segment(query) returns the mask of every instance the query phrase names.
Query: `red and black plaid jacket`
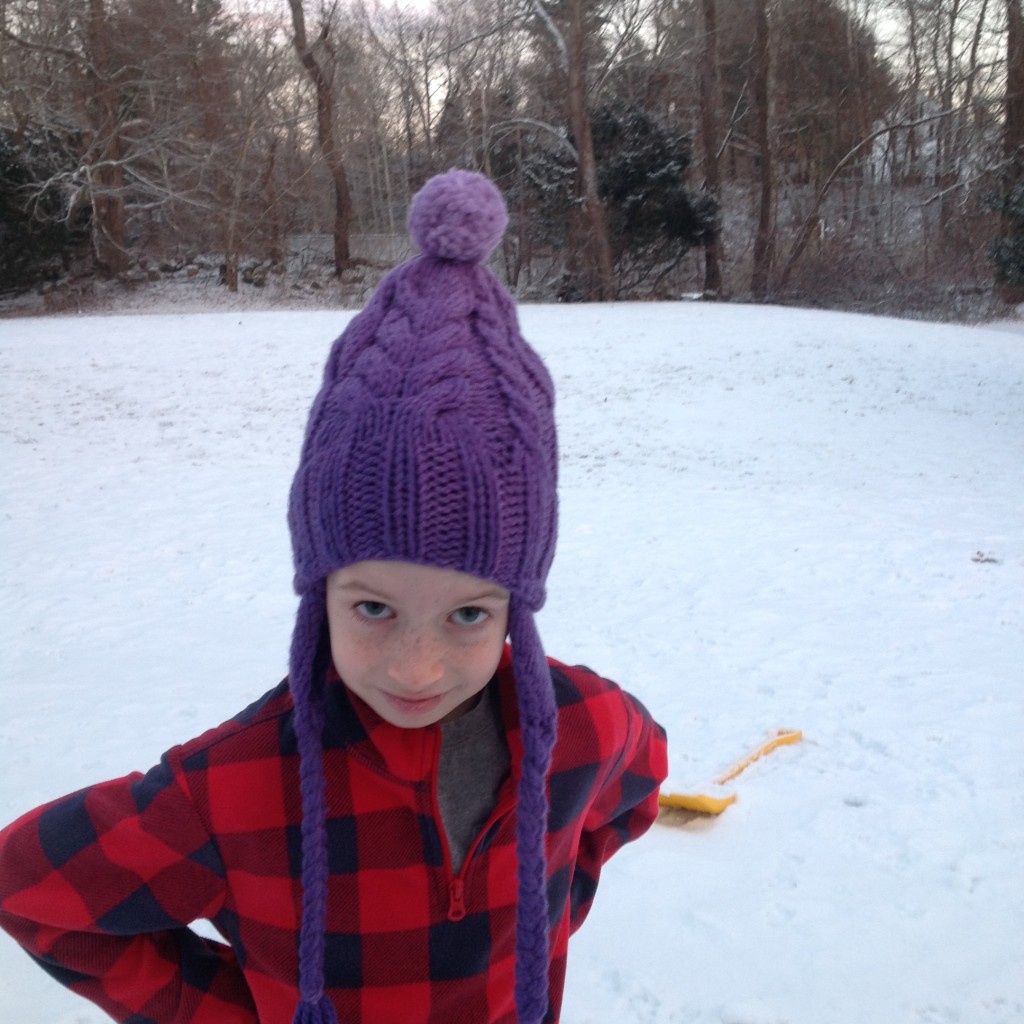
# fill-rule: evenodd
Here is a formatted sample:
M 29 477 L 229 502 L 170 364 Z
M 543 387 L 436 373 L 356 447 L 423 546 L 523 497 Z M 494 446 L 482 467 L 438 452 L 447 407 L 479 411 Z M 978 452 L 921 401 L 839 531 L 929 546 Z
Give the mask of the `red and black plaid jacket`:
M 133 1024 L 290 1024 L 297 1001 L 297 936 L 301 909 L 298 764 L 289 691 L 284 683 L 235 719 L 167 753 L 152 771 L 92 787 L 29 813 L 0 834 L 0 922 L 53 977 L 99 1005 L 115 1019 Z M 325 750 L 330 868 L 325 983 L 341 1024 L 514 1024 L 515 785 L 522 754 L 507 651 L 497 674 L 513 767 L 496 807 L 457 874 L 453 874 L 436 799 L 440 727 L 406 730 L 385 723 L 340 684 L 328 686 Z M 646 831 L 657 813 L 657 790 L 666 773 L 665 734 L 641 705 L 618 687 L 586 670 L 551 663 L 560 723 L 550 778 L 550 817 L 547 845 L 551 928 L 550 1009 L 546 1021 L 558 1021 L 568 940 L 589 911 L 602 865 L 619 847 Z M 199 919 L 211 919 L 227 943 L 203 939 L 186 926 Z

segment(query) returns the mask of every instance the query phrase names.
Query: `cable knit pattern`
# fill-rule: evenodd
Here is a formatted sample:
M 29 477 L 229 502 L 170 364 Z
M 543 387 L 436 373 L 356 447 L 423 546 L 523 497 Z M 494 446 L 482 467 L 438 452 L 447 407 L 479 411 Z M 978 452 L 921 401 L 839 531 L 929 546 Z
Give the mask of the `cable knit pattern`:
M 495 581 L 523 595 L 534 609 L 543 604 L 543 584 L 555 549 L 557 457 L 553 421 L 553 390 L 547 370 L 520 336 L 513 305 L 489 272 L 479 265 L 444 263 L 422 257 L 392 273 L 398 284 L 388 281 L 332 348 L 321 391 L 314 404 L 290 507 L 298 592 L 342 564 L 386 556 L 457 569 Z
M 321 1005 L 326 887 L 326 858 L 319 704 L 324 678 L 311 662 L 323 623 L 323 580 L 331 571 L 366 559 L 402 560 L 461 571 L 502 584 L 512 595 L 510 634 L 525 753 L 519 791 L 517 835 L 518 873 L 516 1000 L 520 1024 L 537 1024 L 547 1012 L 548 932 L 544 848 L 547 809 L 546 778 L 555 736 L 555 707 L 550 676 L 532 614 L 542 606 L 557 534 L 557 454 L 552 380 L 542 362 L 522 338 L 513 301 L 483 263 L 500 241 L 508 220 L 503 198 L 491 182 L 477 174 L 453 170 L 428 181 L 410 205 L 409 229 L 422 254 L 391 272 L 332 347 L 309 420 L 289 505 L 296 589 L 301 597 L 290 668 L 302 765 L 304 906 L 300 946 L 301 1021 Z

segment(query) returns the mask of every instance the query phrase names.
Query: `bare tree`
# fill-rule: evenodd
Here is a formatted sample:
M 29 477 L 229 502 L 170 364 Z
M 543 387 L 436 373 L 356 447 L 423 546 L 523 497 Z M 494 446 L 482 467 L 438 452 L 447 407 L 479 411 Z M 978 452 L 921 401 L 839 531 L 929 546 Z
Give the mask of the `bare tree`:
M 335 107 L 332 83 L 307 36 L 302 0 L 289 0 L 294 32 L 293 41 L 297 54 L 313 85 L 316 99 L 318 143 L 333 183 L 335 211 L 333 237 L 335 275 L 339 277 L 350 264 L 350 237 L 352 214 L 352 200 L 345 163 L 336 141 L 335 128 Z M 330 32 L 330 20 L 326 17 L 321 25 L 320 42 L 326 41 Z
M 32 38 L 13 30 L 5 16 L 2 32 L 7 41 L 40 59 L 36 72 L 24 85 L 27 91 L 20 99 L 25 123 L 60 124 L 71 107 L 74 112 L 83 148 L 77 170 L 74 203 L 93 208 L 93 254 L 98 270 L 109 277 L 120 273 L 129 265 L 126 235 L 123 158 L 123 131 L 116 66 L 111 54 L 111 25 L 103 0 L 89 0 L 82 14 L 82 32 L 78 32 L 64 10 L 48 11 L 40 17 L 11 18 L 16 27 L 34 33 Z M 59 85 L 45 77 L 59 67 Z M 70 179 L 65 190 L 72 192 Z
M 234 62 L 226 82 L 235 101 L 229 106 L 214 104 L 208 116 L 208 128 L 218 133 L 208 140 L 211 157 L 217 157 L 213 168 L 214 194 L 210 204 L 220 222 L 225 263 L 225 283 L 232 292 L 238 290 L 241 259 L 247 249 L 250 253 L 257 239 L 271 261 L 278 265 L 283 258 L 281 202 L 274 186 L 281 118 L 276 116 L 275 97 L 286 91 L 282 65 L 284 61 L 273 30 L 260 28 L 256 22 L 247 22 L 241 29 L 233 50 Z
M 122 139 L 118 113 L 118 89 L 109 57 L 108 22 L 103 0 L 89 0 L 86 36 L 90 59 L 85 68 L 91 91 L 86 105 L 91 115 L 93 138 L 83 166 L 86 170 L 94 214 L 96 255 L 100 268 L 112 275 L 125 271 L 129 262 L 125 225 L 124 173 L 122 159 Z
M 614 269 L 605 208 L 599 192 L 596 160 L 593 143 L 588 84 L 588 77 L 592 36 L 597 31 L 590 4 L 583 0 L 566 0 L 560 25 L 542 0 L 533 0 L 534 10 L 556 48 L 564 76 L 567 121 L 576 155 L 576 211 L 572 221 L 570 256 L 578 256 L 581 262 L 577 270 L 578 284 L 584 297 L 591 301 L 609 300 L 615 296 Z
M 704 187 L 714 204 L 716 222 L 713 230 L 706 235 L 704 246 L 705 266 L 703 294 L 708 299 L 721 297 L 722 279 L 723 242 L 720 228 L 721 180 L 719 161 L 719 148 L 721 144 L 718 126 L 718 115 L 720 100 L 718 65 L 716 0 L 701 0 L 701 6 L 704 35 L 700 58 L 700 123 L 703 160 Z
M 1007 21 L 1004 156 L 1007 161 L 1018 160 L 1024 164 L 1024 14 L 1020 0 L 1006 0 Z
M 1024 219 L 1019 208 L 1020 196 L 1024 191 L 1024 14 L 1021 7 L 1021 0 L 1006 0 L 1007 26 L 1006 54 L 1007 62 L 1003 148 L 1005 171 L 1002 206 L 1001 229 L 1007 252 L 1005 262 L 1013 267 L 999 266 L 997 273 L 997 284 L 1004 301 L 1020 303 L 1024 298 Z M 1013 195 L 1018 197 L 1016 210 L 1013 203 Z
M 239 246 L 265 233 L 252 225 L 272 222 L 251 184 L 262 175 L 275 139 L 271 98 L 283 90 L 276 32 L 254 20 L 235 23 L 223 17 L 215 5 L 168 4 L 150 0 L 132 0 L 114 5 L 108 0 L 50 0 L 43 17 L 31 16 L 39 6 L 22 2 L 4 29 L 20 59 L 17 85 L 7 75 L 13 61 L 5 54 L 4 98 L 23 131 L 41 133 L 49 140 L 63 139 L 69 156 L 56 178 L 34 184 L 40 193 L 60 187 L 67 197 L 65 217 L 73 220 L 81 210 L 91 210 L 96 266 L 107 275 L 123 273 L 136 254 L 129 252 L 129 237 L 138 254 L 159 255 L 166 250 L 223 246 L 226 281 L 237 287 Z
M 751 291 L 756 300 L 763 300 L 767 297 L 774 250 L 774 163 L 769 125 L 770 115 L 769 75 L 770 71 L 770 42 L 768 0 L 753 0 L 753 12 L 755 35 L 752 57 L 752 97 L 754 120 L 754 144 L 758 162 L 759 199 L 757 225 L 754 243 Z

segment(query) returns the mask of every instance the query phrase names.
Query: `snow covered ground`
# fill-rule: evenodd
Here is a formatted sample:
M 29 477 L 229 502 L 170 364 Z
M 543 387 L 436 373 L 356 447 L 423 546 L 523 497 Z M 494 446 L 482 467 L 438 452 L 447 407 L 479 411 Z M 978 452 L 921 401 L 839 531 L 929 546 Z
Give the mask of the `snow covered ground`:
M 563 1024 L 1007 1024 L 1024 1021 L 1024 342 L 1021 324 L 970 328 L 768 308 L 671 304 L 523 308 L 524 331 L 548 361 L 558 385 L 562 454 L 562 536 L 541 626 L 548 652 L 619 679 L 646 702 L 670 731 L 672 789 L 687 789 L 715 776 L 777 727 L 801 728 L 805 739 L 756 763 L 735 782 L 738 801 L 720 817 L 659 826 L 608 866 L 592 917 L 573 943 Z M 153 763 L 166 747 L 230 716 L 282 677 L 294 607 L 284 509 L 303 424 L 327 347 L 349 313 L 219 313 L 0 320 L 3 488 L 0 494 L 0 817 L 5 821 L 52 796 Z M 0 940 L 0 1021 L 22 1024 L 95 1024 L 100 1013 L 57 988 L 6 938 Z

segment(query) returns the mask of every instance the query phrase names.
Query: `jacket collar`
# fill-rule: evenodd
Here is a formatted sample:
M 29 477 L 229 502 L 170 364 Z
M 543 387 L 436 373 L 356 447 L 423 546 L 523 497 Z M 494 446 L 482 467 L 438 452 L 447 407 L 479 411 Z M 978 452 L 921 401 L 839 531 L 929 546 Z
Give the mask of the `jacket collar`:
M 410 729 L 397 727 L 387 722 L 359 697 L 345 686 L 332 663 L 326 676 L 324 750 L 347 748 L 349 755 L 361 759 L 376 770 L 411 784 L 430 782 L 436 767 L 441 738 L 441 726 L 436 724 Z M 518 711 L 510 649 L 506 644 L 490 686 L 498 686 L 502 718 L 511 757 L 513 777 L 518 778 L 522 757 Z

